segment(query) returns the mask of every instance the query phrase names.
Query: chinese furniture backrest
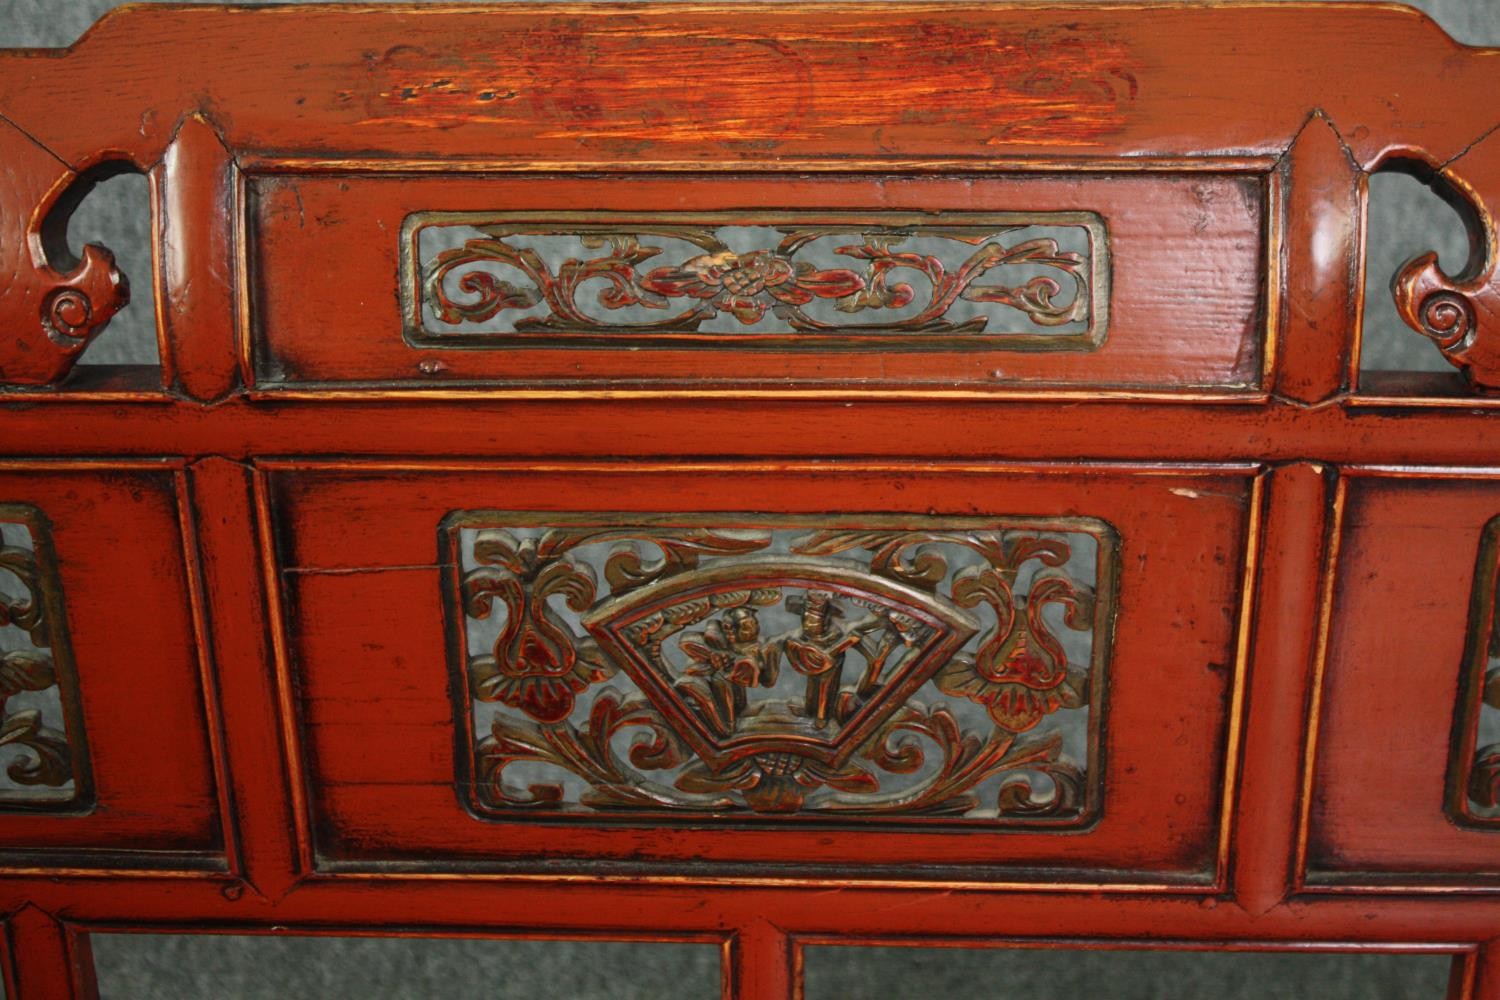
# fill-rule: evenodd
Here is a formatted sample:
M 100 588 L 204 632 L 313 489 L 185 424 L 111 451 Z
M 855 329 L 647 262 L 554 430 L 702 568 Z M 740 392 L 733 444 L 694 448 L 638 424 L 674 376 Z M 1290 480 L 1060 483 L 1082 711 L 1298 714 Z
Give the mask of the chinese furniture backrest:
M 1500 139 L 1495 136 L 1496 51 L 1461 47 L 1416 11 L 1383 4 L 571 4 L 130 8 L 109 15 L 68 51 L 0 51 L 0 752 L 0 891 L 12 997 L 89 995 L 89 931 L 165 928 L 622 937 L 718 942 L 727 997 L 787 997 L 798 989 L 803 948 L 853 943 L 1149 942 L 1172 946 L 1451 952 L 1454 998 L 1500 998 L 1500 759 L 1494 578 L 1500 570 Z M 1445 375 L 1360 371 L 1367 186 L 1378 170 L 1416 173 L 1460 210 L 1473 244 L 1462 269 L 1423 255 L 1390 277 L 1399 315 L 1453 366 Z M 67 217 L 97 181 L 123 170 L 150 178 L 154 268 L 126 279 L 105 247 L 68 248 Z M 79 363 L 131 295 L 156 302 L 159 366 Z

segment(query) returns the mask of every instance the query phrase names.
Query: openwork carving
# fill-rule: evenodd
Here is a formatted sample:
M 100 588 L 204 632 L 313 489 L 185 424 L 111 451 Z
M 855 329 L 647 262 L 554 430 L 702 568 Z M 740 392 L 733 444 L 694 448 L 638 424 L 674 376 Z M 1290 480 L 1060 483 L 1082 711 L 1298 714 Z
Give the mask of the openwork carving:
M 604 214 L 538 217 L 529 214 L 417 213 L 404 225 L 402 288 L 409 338 L 420 344 L 491 346 L 534 340 L 654 341 L 719 340 L 741 345 L 796 342 L 831 344 L 868 339 L 940 346 L 971 339 L 993 346 L 1089 349 L 1103 338 L 1108 299 L 1103 222 L 1090 213 L 951 215 L 914 218 L 787 213 L 759 222 L 727 217 L 662 214 L 644 223 Z
M 1454 755 L 1450 768 L 1448 811 L 1455 819 L 1478 825 L 1500 825 L 1500 632 L 1496 626 L 1497 577 L 1500 573 L 1500 517 L 1486 525 L 1480 548 L 1471 603 L 1469 632 L 1458 713 Z
M 0 185 L 0 386 L 47 386 L 61 384 L 89 343 L 129 301 L 129 285 L 107 248 L 85 245 L 78 260 L 66 248 L 66 226 L 73 209 L 107 167 L 80 175 L 62 166 L 54 156 L 0 116 L 0 163 L 4 164 L 5 183 Z
M 77 804 L 87 795 L 86 760 L 83 751 L 71 657 L 66 634 L 56 563 L 40 513 L 24 505 L 0 505 L 0 809 L 65 807 Z
M 685 518 L 474 514 L 450 517 L 443 533 L 456 569 L 451 607 L 464 691 L 461 712 L 475 736 L 464 779 L 472 807 L 481 813 L 575 815 L 642 811 L 751 817 L 945 817 L 992 823 L 1082 824 L 1094 815 L 1115 551 L 1113 533 L 1100 522 L 876 517 L 806 519 L 717 515 L 710 524 Z
M 1469 227 L 1472 259 L 1462 271 L 1450 277 L 1440 266 L 1437 253 L 1426 253 L 1407 263 L 1394 277 L 1392 286 L 1398 312 L 1409 326 L 1434 342 L 1447 360 L 1460 370 L 1475 389 L 1489 393 L 1500 392 L 1500 292 L 1500 238 L 1487 196 L 1500 182 L 1500 143 L 1489 135 L 1456 160 L 1434 172 L 1435 189 L 1459 211 Z

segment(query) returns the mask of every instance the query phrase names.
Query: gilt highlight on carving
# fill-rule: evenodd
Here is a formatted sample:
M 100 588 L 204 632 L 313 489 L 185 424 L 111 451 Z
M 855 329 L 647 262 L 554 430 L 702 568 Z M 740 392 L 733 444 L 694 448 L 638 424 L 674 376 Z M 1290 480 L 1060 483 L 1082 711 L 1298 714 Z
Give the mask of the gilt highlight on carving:
M 643 525 L 474 527 L 462 592 L 465 644 L 486 649 L 467 657 L 468 688 L 477 705 L 496 704 L 499 711 L 476 716 L 489 730 L 474 749 L 476 796 L 486 810 L 664 810 L 692 814 L 955 816 L 1002 823 L 1037 818 L 1068 824 L 1086 820 L 1094 799 L 1087 770 L 1102 708 L 1090 696 L 1100 682 L 1109 613 L 1090 582 L 1112 558 L 1108 530 L 1090 521 L 1032 528 L 947 526 L 927 528 L 668 527 Z M 490 640 L 475 624 L 499 616 Z

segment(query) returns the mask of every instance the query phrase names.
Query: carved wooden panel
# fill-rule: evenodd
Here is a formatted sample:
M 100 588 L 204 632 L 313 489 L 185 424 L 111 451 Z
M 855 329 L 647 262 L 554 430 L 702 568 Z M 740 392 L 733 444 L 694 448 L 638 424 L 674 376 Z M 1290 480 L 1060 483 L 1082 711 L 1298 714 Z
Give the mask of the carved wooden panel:
M 342 387 L 690 387 L 1023 387 L 1029 392 L 1072 386 L 1256 393 L 1265 377 L 1267 214 L 1274 183 L 1263 169 L 1174 172 L 904 172 L 882 171 L 640 173 L 339 173 L 246 171 L 247 358 L 258 391 L 321 392 Z M 307 260 L 337 260 L 341 281 L 321 284 L 315 306 L 304 292 Z
M 399 864 L 423 872 L 750 871 L 760 862 L 867 878 L 876 867 L 885 875 L 1047 881 L 1087 872 L 1087 879 L 1212 884 L 1225 863 L 1225 768 L 1233 766 L 1236 680 L 1243 671 L 1238 609 L 1256 508 L 1254 470 L 844 463 L 390 463 L 267 460 L 267 522 L 272 528 L 295 758 L 308 803 L 306 864 L 322 873 L 378 872 Z M 752 788 L 753 804 L 740 787 L 705 793 L 677 787 L 690 768 L 722 781 L 741 761 L 763 754 L 813 771 L 858 766 L 879 784 L 796 785 L 796 812 L 771 812 L 785 801 Z M 1052 540 L 1069 551 L 1060 566 L 1056 552 L 1020 562 L 1009 592 L 1020 601 L 1007 639 L 980 583 L 959 584 L 991 567 L 983 554 L 960 542 L 992 533 L 1017 546 L 1023 538 Z M 810 655 L 803 613 L 813 593 L 833 594 L 823 615 L 852 644 L 842 654 L 842 677 L 815 687 L 791 660 Z M 792 551 L 821 532 L 908 533 L 918 540 L 900 559 L 911 580 L 879 568 L 874 551 Z M 942 770 L 948 746 L 977 772 L 996 763 L 980 751 L 1040 746 L 1036 774 L 1011 757 L 982 786 L 934 788 L 925 802 L 913 794 Z M 685 607 L 686 622 L 662 643 L 660 658 L 631 641 L 632 618 Z M 656 540 L 669 531 L 727 536 L 750 546 L 744 551 L 673 547 L 696 558 L 669 567 Z M 923 752 L 910 773 L 883 768 L 870 758 L 884 728 L 893 757 L 904 744 Z M 1081 598 L 1074 620 L 1038 581 L 1063 576 Z M 663 767 L 632 760 L 632 743 L 665 733 Z M 1055 777 L 1074 778 L 1080 794 L 1048 816 Z M 546 759 L 583 750 L 622 779 L 613 782 L 580 756 L 573 770 Z M 874 683 L 860 698 L 869 656 L 892 643 Z M 669 800 L 604 801 L 632 790 L 663 791 Z M 620 720 L 607 755 L 593 738 Z M 1032 605 L 1052 640 L 1033 642 Z M 953 720 L 944 745 L 924 733 Z M 949 633 L 977 629 L 954 653 Z M 497 432 L 525 436 L 512 421 L 496 421 Z
M 1500 827 L 1500 633 L 1496 626 L 1497 576 L 1500 572 L 1500 517 L 1485 526 L 1475 573 L 1459 710 L 1455 754 L 1450 775 L 1449 812 L 1463 823 Z
M 1306 884 L 1319 887 L 1450 892 L 1459 887 L 1500 888 L 1500 813 L 1487 804 L 1485 759 L 1497 741 L 1494 710 L 1483 703 L 1493 635 L 1497 540 L 1500 536 L 1500 481 L 1494 469 L 1377 468 L 1347 470 L 1335 501 L 1336 533 L 1326 656 L 1316 702 L 1315 765 L 1308 777 L 1304 851 Z
M 170 461 L 91 460 L 0 463 L 0 497 L 7 501 L 0 522 L 10 567 L 35 576 L 52 629 L 47 644 L 13 624 L 32 594 L 15 573 L 0 567 L 0 593 L 13 623 L 0 629 L 0 656 L 9 652 L 3 712 L 9 725 L 17 714 L 39 709 L 41 726 L 67 737 L 74 788 L 39 786 L 29 794 L 53 795 L 53 801 L 29 805 L 7 796 L 0 808 L 0 865 L 7 870 L 223 870 L 231 845 L 214 757 L 213 712 L 203 681 L 208 655 L 194 626 L 198 592 L 183 530 L 192 513 L 188 475 Z M 11 673 L 18 652 L 23 667 L 49 655 L 58 686 L 50 691 L 10 690 L 28 683 L 26 674 Z M 35 759 L 35 751 L 15 745 L 0 747 L 0 784 L 11 765 Z
M 87 802 L 91 793 L 73 663 L 57 563 L 44 517 L 35 507 L 19 504 L 0 504 L 0 809 L 72 808 Z
M 92 812 L 0 812 L 5 988 L 24 997 L 89 995 L 89 934 L 155 928 L 678 938 L 722 946 L 726 997 L 797 996 L 802 948 L 852 942 L 1401 950 L 1457 954 L 1454 1000 L 1500 997 L 1500 835 L 1446 811 L 1456 705 L 1474 711 L 1475 748 L 1487 746 L 1489 653 L 1463 658 L 1476 552 L 1500 505 L 1500 406 L 1449 379 L 1400 379 L 1386 397 L 1358 373 L 1369 174 L 1401 164 L 1428 173 L 1462 209 L 1476 243 L 1467 262 L 1417 259 L 1396 278 L 1397 306 L 1482 391 L 1500 386 L 1500 137 L 1495 136 L 1496 53 L 1460 47 L 1417 13 L 1386 4 L 957 4 L 376 5 L 140 5 L 113 15 L 65 51 L 0 53 L 0 495 L 40 511 L 61 560 L 91 758 Z M 135 282 L 160 302 L 161 373 L 67 370 L 126 294 L 105 252 L 65 253 L 67 212 L 90 181 L 122 168 L 150 177 L 153 266 Z M 1495 613 L 1485 598 L 1471 634 L 1488 644 Z
M 461 760 L 473 809 L 491 815 L 653 812 L 747 816 L 957 818 L 986 823 L 1086 824 L 1097 812 L 1102 699 L 1113 608 L 1114 534 L 1099 520 L 854 517 L 504 515 L 468 511 L 450 518 L 444 532 L 457 571 L 449 604 L 465 694 L 461 708 L 475 741 Z
M 661 213 L 635 219 L 612 213 L 423 213 L 409 216 L 403 228 L 402 292 L 409 339 L 423 345 L 502 345 L 531 338 L 612 342 L 629 339 L 667 343 L 704 339 L 748 346 L 896 341 L 906 348 L 972 342 L 1019 349 L 1096 347 L 1107 327 L 1108 265 L 1103 219 L 1092 213 L 825 214 L 781 211 L 754 223 L 734 217 Z

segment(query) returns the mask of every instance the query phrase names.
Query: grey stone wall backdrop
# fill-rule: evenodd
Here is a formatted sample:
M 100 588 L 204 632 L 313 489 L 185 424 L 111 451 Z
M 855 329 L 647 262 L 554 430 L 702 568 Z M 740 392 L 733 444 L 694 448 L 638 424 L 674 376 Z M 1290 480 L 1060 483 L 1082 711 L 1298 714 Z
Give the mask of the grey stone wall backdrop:
M 104 997 L 176 1000 L 219 998 L 452 997 L 676 1000 L 717 995 L 717 954 L 709 948 L 631 944 L 379 940 L 352 938 L 264 938 L 119 934 L 95 936 L 95 949 Z M 1209 955 L 1126 952 L 1022 953 L 866 948 L 819 949 L 808 961 L 809 1000 L 911 998 L 1051 1000 L 1094 997 L 1104 1000 L 1178 1000 L 1210 996 L 1228 1000 L 1438 1000 L 1443 994 L 1447 960 L 1432 956 Z M 1366 367 L 1447 370 L 1438 353 L 1397 321 L 1384 286 L 1402 261 L 1427 249 L 1439 249 L 1445 267 L 1456 272 L 1468 251 L 1458 217 L 1417 182 L 1401 175 L 1379 175 L 1372 181 Z M 96 241 L 112 248 L 142 294 L 87 354 L 92 363 L 144 363 L 156 360 L 149 296 L 150 268 L 145 180 L 127 175 L 102 185 L 75 216 L 70 232 L 74 247 Z M 0 47 L 66 46 L 117 0 L 0 0 Z M 1452 36 L 1469 44 L 1500 46 L 1500 4 L 1493 0 L 1418 0 Z

